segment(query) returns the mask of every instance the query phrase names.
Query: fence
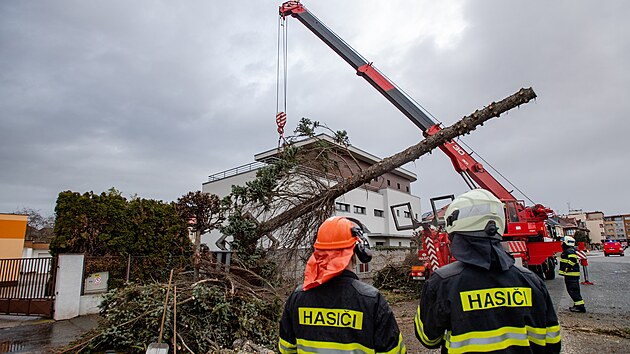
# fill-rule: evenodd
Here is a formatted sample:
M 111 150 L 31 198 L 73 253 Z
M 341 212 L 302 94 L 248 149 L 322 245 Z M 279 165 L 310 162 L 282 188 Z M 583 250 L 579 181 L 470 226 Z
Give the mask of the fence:
M 52 312 L 52 304 L 54 300 L 55 278 L 56 274 L 55 269 L 55 259 L 50 257 L 42 258 L 4 259 L 0 261 L 0 313 L 11 314 L 39 315 L 50 316 Z
M 166 282 L 171 269 L 177 269 L 179 272 L 192 270 L 192 262 L 190 257 L 183 256 L 173 257 L 166 259 L 156 259 L 155 257 L 141 256 L 85 256 L 83 275 L 84 280 L 83 285 L 82 294 L 86 293 L 85 287 L 86 281 L 90 275 L 108 272 L 107 290 L 117 288 L 127 283 L 132 282 L 141 284 L 153 282 Z

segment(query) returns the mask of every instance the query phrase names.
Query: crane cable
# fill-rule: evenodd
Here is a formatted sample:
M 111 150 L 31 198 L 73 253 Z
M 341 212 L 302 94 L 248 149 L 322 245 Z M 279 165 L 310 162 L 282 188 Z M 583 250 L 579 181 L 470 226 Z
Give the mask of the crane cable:
M 282 142 L 286 143 L 286 140 L 284 136 L 284 128 L 286 124 L 287 87 L 287 46 L 288 42 L 287 31 L 287 23 L 283 17 L 279 15 L 278 28 L 277 57 L 276 107 L 276 117 L 277 131 L 279 135 L 278 142 L 278 148 L 280 147 Z
M 484 164 L 488 166 L 500 176 L 508 183 L 519 192 L 528 200 L 533 204 L 537 204 L 534 201 L 515 185 L 505 176 L 493 166 L 479 154 L 476 152 L 467 144 L 460 138 L 459 137 L 458 142 L 464 145 L 481 160 L 485 163 Z

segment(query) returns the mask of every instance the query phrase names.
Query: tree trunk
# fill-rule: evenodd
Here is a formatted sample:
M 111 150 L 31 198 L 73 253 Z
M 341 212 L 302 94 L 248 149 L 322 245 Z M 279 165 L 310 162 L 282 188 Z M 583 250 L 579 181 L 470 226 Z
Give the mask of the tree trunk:
M 516 93 L 498 102 L 493 102 L 481 110 L 476 111 L 470 115 L 463 118 L 454 124 L 441 130 L 434 135 L 428 136 L 419 143 L 408 148 L 401 152 L 386 158 L 351 178 L 334 186 L 327 191 L 273 217 L 260 225 L 258 231 L 260 235 L 267 234 L 281 227 L 290 221 L 296 219 L 321 206 L 385 173 L 416 159 L 458 136 L 468 134 L 486 121 L 520 105 L 528 102 L 537 97 L 532 88 L 521 89 Z
M 199 265 L 200 253 L 201 235 L 201 231 L 196 229 L 195 234 L 195 240 L 194 253 L 193 257 L 195 258 L 195 262 L 193 262 L 194 268 L 194 279 L 196 282 L 199 278 Z

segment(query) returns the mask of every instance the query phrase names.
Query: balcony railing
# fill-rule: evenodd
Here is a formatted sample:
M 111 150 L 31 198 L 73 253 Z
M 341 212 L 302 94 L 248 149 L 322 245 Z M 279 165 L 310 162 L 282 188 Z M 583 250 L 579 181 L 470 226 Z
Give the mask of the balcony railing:
M 251 163 L 240 166 L 217 173 L 209 176 L 208 178 L 208 182 L 212 182 L 227 178 L 236 175 L 256 170 L 269 165 L 269 164 L 265 162 L 256 161 Z M 324 172 L 308 167 L 302 166 L 298 166 L 298 168 L 304 171 L 308 171 L 309 174 L 333 181 L 341 182 L 344 179 L 334 174 Z M 378 192 L 381 188 L 373 186 L 367 183 L 359 187 L 374 192 Z M 268 160 L 270 163 L 274 160 Z
M 227 178 L 239 174 L 248 172 L 267 166 L 267 163 L 255 161 L 251 163 L 223 171 L 209 176 L 208 179 L 209 182 L 212 182 Z

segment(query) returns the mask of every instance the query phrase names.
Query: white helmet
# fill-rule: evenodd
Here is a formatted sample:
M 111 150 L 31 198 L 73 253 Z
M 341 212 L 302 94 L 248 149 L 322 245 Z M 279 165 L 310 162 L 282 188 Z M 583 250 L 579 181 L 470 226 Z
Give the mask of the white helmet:
M 503 203 L 491 193 L 484 189 L 474 189 L 455 198 L 450 204 L 445 212 L 446 230 L 449 234 L 456 233 L 471 236 L 501 239 L 505 228 L 505 216 Z
M 569 236 L 565 236 L 563 240 L 563 243 L 568 246 L 571 247 L 575 246 L 575 239 L 573 237 Z

